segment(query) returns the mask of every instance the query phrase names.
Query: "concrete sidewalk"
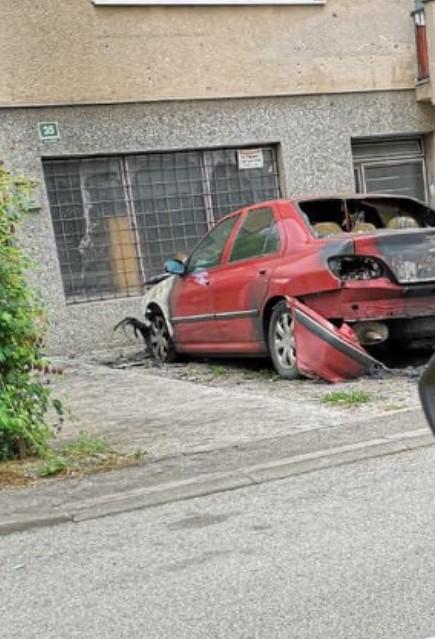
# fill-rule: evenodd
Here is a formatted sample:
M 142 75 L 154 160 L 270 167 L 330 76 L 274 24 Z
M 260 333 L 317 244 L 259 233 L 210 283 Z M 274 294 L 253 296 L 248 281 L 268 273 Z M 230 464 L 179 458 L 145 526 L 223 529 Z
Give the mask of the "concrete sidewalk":
M 298 380 L 290 383 L 285 380 L 262 376 L 260 372 L 237 368 L 231 369 L 229 375 L 204 375 L 199 369 L 221 370 L 220 366 L 194 364 L 195 375 L 185 379 L 176 379 L 173 375 L 187 372 L 192 365 L 170 366 L 164 369 L 138 367 L 119 370 L 93 362 L 81 360 L 69 360 L 64 375 L 56 381 L 55 392 L 61 396 L 67 409 L 67 420 L 59 438 L 60 443 L 73 438 L 82 430 L 104 437 L 117 450 L 129 452 L 139 449 L 146 451 L 148 459 L 219 449 L 269 438 L 283 437 L 314 429 L 327 428 L 341 424 L 351 425 L 360 421 L 388 417 L 399 409 L 419 408 L 415 379 L 404 378 L 366 379 L 345 384 L 331 385 L 305 380 Z M 370 402 L 354 405 L 351 409 L 335 404 L 326 404 L 321 401 L 327 393 L 339 390 L 349 391 L 363 390 L 369 393 Z
M 210 451 L 181 453 L 152 460 L 133 468 L 77 479 L 49 480 L 30 489 L 0 491 L 0 535 L 36 527 L 91 519 L 179 500 L 240 488 L 337 465 L 346 464 L 370 457 L 398 453 L 433 444 L 435 440 L 426 425 L 421 410 L 411 410 L 397 413 L 381 420 L 372 420 L 355 423 L 351 428 L 346 424 L 324 428 L 295 431 L 282 436 L 259 439 L 248 443 L 238 443 Z

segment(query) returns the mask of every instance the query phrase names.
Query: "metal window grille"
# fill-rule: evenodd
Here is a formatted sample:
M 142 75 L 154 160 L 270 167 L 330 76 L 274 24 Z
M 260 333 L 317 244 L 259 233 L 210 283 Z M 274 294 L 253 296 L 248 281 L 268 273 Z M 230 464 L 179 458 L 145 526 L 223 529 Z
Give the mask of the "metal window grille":
M 44 160 L 43 165 L 65 294 L 69 303 L 141 294 L 145 279 L 162 271 L 164 260 L 178 252 L 189 253 L 201 236 L 221 217 L 234 210 L 256 202 L 279 197 L 279 188 L 275 148 L 263 147 L 258 155 L 261 161 L 251 168 L 242 168 L 238 163 L 237 149 L 223 149 L 200 151 L 186 151 L 99 158 Z

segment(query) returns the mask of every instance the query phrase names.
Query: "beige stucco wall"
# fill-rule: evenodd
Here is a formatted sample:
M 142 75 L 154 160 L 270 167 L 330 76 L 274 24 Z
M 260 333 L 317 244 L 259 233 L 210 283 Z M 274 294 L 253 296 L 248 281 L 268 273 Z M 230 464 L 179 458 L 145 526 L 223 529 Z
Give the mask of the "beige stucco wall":
M 409 14 L 413 6 L 413 0 L 328 0 L 324 6 L 184 7 L 97 7 L 89 0 L 0 0 L 0 106 L 145 101 L 153 100 L 301 94 L 396 89 L 413 87 L 415 78 L 415 54 L 412 22 Z

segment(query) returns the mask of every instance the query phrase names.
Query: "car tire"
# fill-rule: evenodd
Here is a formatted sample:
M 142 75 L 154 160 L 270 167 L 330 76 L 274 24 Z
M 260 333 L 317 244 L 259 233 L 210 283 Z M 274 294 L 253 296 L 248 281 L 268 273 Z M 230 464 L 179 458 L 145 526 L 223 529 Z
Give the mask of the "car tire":
M 268 346 L 273 365 L 277 373 L 282 377 L 288 380 L 294 380 L 300 377 L 296 361 L 296 349 L 293 332 L 293 320 L 291 311 L 284 300 L 277 303 L 273 309 L 268 329 Z
M 177 355 L 175 346 L 170 335 L 166 321 L 162 312 L 158 310 L 154 310 L 150 319 L 150 323 L 147 341 L 148 345 L 148 349 L 152 358 L 159 364 L 171 363 L 176 360 Z

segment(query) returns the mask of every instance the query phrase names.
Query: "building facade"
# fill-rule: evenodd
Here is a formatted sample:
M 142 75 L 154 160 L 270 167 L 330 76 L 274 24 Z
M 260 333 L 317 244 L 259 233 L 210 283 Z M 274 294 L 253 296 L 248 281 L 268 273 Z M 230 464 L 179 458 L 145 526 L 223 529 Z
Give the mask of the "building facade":
M 139 315 L 143 280 L 161 271 L 164 260 L 179 251 L 188 252 L 212 223 L 230 211 L 256 201 L 300 193 L 365 190 L 409 194 L 430 202 L 434 197 L 433 155 L 435 123 L 430 66 L 435 63 L 435 3 L 430 1 L 417 8 L 413 0 L 289 0 L 261 1 L 187 0 L 74 0 L 0 0 L 0 157 L 11 170 L 24 173 L 38 181 L 33 209 L 22 238 L 34 261 L 32 277 L 45 296 L 50 314 L 49 348 L 54 353 L 74 353 L 114 344 L 113 325 L 127 315 Z

